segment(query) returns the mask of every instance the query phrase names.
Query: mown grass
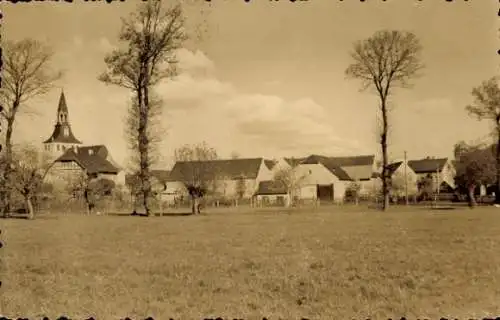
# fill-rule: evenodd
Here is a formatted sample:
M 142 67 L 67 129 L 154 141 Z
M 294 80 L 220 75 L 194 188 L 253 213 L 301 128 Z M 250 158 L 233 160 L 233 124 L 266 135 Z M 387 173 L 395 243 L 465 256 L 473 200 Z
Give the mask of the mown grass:
M 353 208 L 325 207 L 316 210 L 268 211 L 222 210 L 209 212 L 201 216 L 142 217 L 94 216 L 43 216 L 33 221 L 14 219 L 0 221 L 4 246 L 1 250 L 2 286 L 0 300 L 0 313 L 5 316 L 50 317 L 65 315 L 78 319 L 92 316 L 99 319 L 144 318 L 151 316 L 156 319 L 201 319 L 208 317 L 259 319 L 299 319 L 305 317 L 312 319 L 378 319 L 391 317 L 424 318 L 454 317 L 461 318 L 492 316 L 500 313 L 500 208 L 459 209 L 455 210 L 395 209 L 385 213 Z

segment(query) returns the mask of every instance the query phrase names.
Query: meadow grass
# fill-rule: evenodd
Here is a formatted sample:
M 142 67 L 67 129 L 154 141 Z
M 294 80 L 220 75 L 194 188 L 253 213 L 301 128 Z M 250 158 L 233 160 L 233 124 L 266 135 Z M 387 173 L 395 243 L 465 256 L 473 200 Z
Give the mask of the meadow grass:
M 200 319 L 212 317 L 255 319 L 299 319 L 303 317 L 311 319 L 378 319 L 391 317 L 424 318 L 454 317 L 471 318 L 500 314 L 500 208 L 488 208 L 445 210 L 394 208 L 384 213 L 362 208 L 321 207 L 317 209 L 275 210 L 258 210 L 242 209 L 210 210 L 202 216 L 171 216 L 159 217 L 44 215 L 33 221 L 18 219 L 0 220 L 4 247 L 1 251 L 1 280 L 0 313 L 8 317 L 53 318 L 64 315 L 77 320 L 92 316 L 97 319 L 144 318 L 150 316 L 156 319 Z

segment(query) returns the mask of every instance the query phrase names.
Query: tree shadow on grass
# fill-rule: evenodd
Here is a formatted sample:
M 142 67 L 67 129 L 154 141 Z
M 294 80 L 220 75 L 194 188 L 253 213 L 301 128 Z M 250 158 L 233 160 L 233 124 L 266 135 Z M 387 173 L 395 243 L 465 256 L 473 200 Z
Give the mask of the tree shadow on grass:
M 190 216 L 195 216 L 190 212 L 172 212 L 168 213 L 162 213 L 164 214 L 159 213 L 155 213 L 150 216 L 159 217 L 169 217 Z M 124 216 L 137 217 L 148 217 L 145 213 L 141 213 L 133 212 L 131 213 L 109 213 L 106 215 L 111 216 L 121 216 L 126 217 Z

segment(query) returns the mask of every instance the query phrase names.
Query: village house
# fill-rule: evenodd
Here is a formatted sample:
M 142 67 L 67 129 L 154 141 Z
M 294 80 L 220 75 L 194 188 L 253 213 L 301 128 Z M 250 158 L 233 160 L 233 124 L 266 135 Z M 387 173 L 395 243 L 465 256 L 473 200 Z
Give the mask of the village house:
M 449 158 L 436 158 L 426 157 L 428 158 L 417 160 L 412 160 L 408 161 L 408 164 L 416 174 L 419 180 L 425 177 L 431 177 L 436 185 L 440 185 L 440 192 L 452 192 L 455 188 L 455 183 L 454 179 L 456 174 L 456 170 Z
M 409 197 L 415 197 L 418 191 L 418 176 L 409 165 L 407 161 L 398 161 L 391 163 L 387 166 L 388 175 L 391 179 L 393 186 L 391 189 L 393 196 L 400 197 L 406 196 L 406 193 L 408 193 Z
M 81 147 L 74 146 L 70 149 L 67 149 L 63 154 L 55 160 L 47 175 L 48 181 L 53 182 L 66 183 L 76 178 L 82 174 L 85 174 L 93 178 L 102 179 L 107 179 L 112 181 L 117 185 L 125 185 L 125 174 L 113 160 L 110 155 L 107 148 L 103 145 Z
M 179 198 L 188 196 L 186 186 L 190 184 L 203 184 L 207 186 L 208 195 L 216 198 L 235 199 L 241 198 L 246 199 L 251 199 L 257 190 L 261 181 L 267 181 L 272 180 L 273 176 L 272 172 L 266 164 L 263 158 L 241 158 L 236 159 L 229 159 L 205 161 L 180 161 L 176 162 L 171 172 L 167 182 L 167 192 L 177 194 Z
M 116 184 L 125 184 L 125 174 L 118 164 L 113 160 L 106 146 L 102 145 L 83 146 L 81 141 L 76 138 L 71 129 L 68 109 L 64 92 L 61 92 L 56 117 L 56 122 L 53 132 L 49 138 L 43 142 L 45 152 L 49 153 L 53 159 L 53 164 L 49 170 L 46 177 L 47 181 L 54 183 L 67 184 L 69 180 L 75 178 L 83 173 L 95 178 L 103 178 L 111 180 Z
M 357 183 L 360 187 L 359 192 L 360 196 L 367 195 L 372 191 L 375 179 L 373 175 L 374 171 L 374 155 L 342 157 L 329 157 L 318 155 L 312 155 L 305 158 L 286 158 L 285 160 L 290 166 L 294 167 L 303 174 L 310 172 L 310 176 L 306 181 L 311 184 L 302 190 L 301 198 L 311 198 L 316 191 L 316 198 L 328 201 L 333 200 L 338 202 L 342 200 L 345 195 L 345 191 L 351 183 Z M 313 187 L 314 181 L 318 181 L 315 192 Z M 326 175 L 323 177 L 319 178 L 321 172 Z M 318 179 L 313 178 L 318 175 Z
M 266 181 L 260 181 L 258 188 L 255 194 L 255 203 L 257 206 L 268 205 L 289 206 L 291 202 L 290 195 L 285 184 L 281 181 L 271 180 Z

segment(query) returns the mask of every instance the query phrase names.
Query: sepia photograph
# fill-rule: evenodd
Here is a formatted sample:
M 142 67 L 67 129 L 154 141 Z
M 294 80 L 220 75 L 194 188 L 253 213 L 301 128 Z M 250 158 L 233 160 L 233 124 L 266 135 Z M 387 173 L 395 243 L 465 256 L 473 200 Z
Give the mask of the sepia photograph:
M 500 316 L 500 141 L 499 7 L 497 1 L 211 0 L 75 1 L 5 1 L 1 2 L 0 173 L 0 319 L 223 319 L 492 319 Z

